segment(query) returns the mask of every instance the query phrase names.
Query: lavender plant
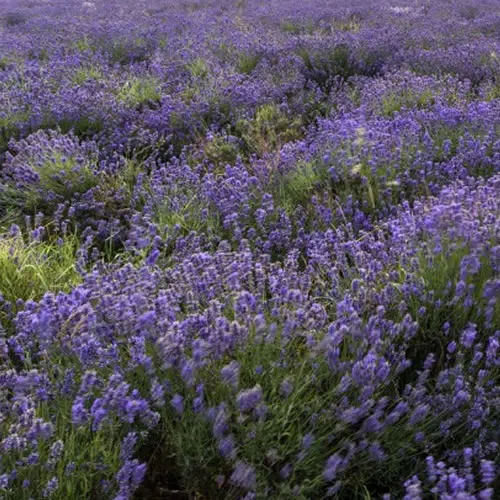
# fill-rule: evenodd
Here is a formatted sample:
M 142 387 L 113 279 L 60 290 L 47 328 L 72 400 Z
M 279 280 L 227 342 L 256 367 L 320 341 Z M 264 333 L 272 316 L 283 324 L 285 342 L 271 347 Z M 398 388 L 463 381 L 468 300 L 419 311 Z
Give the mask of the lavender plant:
M 168 0 L 48 1 L 5 0 L 0 9 L 0 498 L 19 500 L 204 498 L 208 499 L 315 498 L 495 499 L 500 491 L 500 93 L 500 18 L 495 0 L 456 0 L 446 3 L 368 1 L 266 0 L 190 2 Z

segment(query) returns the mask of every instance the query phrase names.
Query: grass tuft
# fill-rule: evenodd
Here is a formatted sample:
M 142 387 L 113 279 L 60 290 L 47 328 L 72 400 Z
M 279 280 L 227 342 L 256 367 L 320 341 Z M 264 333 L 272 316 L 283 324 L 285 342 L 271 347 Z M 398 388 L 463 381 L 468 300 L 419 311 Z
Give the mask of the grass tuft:
M 14 304 L 18 299 L 27 300 L 39 300 L 47 292 L 67 292 L 82 280 L 76 268 L 76 251 L 79 245 L 76 237 L 70 236 L 54 241 L 26 241 L 20 234 L 11 237 L 4 237 L 0 239 L 0 293 L 4 300 Z

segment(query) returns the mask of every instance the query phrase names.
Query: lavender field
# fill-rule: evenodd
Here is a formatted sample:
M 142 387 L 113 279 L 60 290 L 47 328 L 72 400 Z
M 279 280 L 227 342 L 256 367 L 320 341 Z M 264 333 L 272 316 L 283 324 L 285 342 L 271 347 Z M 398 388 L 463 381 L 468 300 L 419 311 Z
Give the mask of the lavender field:
M 344 500 L 500 499 L 500 0 L 0 0 L 0 500 L 182 500 L 339 499 Z

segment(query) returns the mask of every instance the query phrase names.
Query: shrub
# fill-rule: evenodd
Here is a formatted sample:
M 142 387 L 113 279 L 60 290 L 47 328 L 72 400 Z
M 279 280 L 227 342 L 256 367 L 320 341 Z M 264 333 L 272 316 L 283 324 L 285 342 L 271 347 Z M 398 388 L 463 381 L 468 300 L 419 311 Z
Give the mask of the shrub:
M 161 99 L 161 94 L 159 90 L 159 82 L 153 79 L 146 79 L 136 78 L 136 79 L 126 82 L 120 90 L 117 98 L 122 101 L 127 105 L 132 107 L 136 107 L 147 104 L 153 104 L 159 102 Z
M 75 237 L 68 237 L 54 241 L 43 241 L 31 240 L 27 242 L 19 232 L 16 236 L 4 237 L 0 240 L 0 293 L 5 300 L 13 304 L 19 299 L 24 301 L 31 300 L 40 300 L 46 292 L 70 291 L 82 279 L 76 268 L 76 251 L 79 243 Z
M 253 119 L 239 121 L 236 126 L 237 133 L 243 140 L 248 152 L 257 154 L 261 156 L 269 152 L 274 151 L 284 144 L 290 141 L 296 140 L 301 137 L 302 131 L 301 122 L 300 118 L 291 119 L 286 113 L 273 104 L 265 104 L 258 108 Z

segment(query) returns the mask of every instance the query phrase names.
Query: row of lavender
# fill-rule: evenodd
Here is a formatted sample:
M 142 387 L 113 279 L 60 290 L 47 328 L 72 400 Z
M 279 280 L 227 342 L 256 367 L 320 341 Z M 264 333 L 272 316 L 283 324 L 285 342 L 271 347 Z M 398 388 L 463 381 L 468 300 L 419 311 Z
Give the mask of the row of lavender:
M 190 2 L 83 2 L 4 2 L 0 7 L 0 217 L 0 497 L 8 499 L 151 498 L 379 498 L 493 498 L 500 489 L 500 304 L 500 13 L 495 1 L 392 2 L 261 2 L 257 0 Z

